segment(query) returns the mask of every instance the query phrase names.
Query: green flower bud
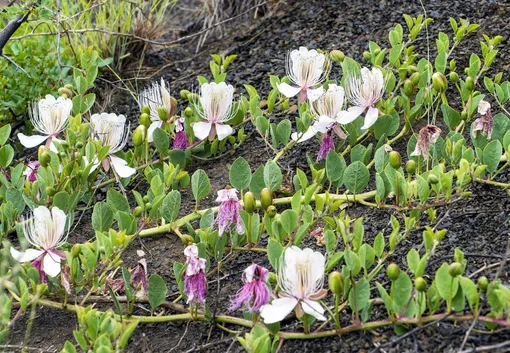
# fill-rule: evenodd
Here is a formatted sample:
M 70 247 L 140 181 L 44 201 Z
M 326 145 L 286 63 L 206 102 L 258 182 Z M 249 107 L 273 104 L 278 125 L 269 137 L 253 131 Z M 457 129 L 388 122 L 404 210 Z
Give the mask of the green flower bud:
M 149 202 L 149 198 L 146 194 L 146 196 L 143 196 L 143 201 L 144 203 L 148 203 Z
M 366 61 L 370 61 L 371 59 L 371 53 L 367 51 L 364 51 L 363 53 L 363 57 Z
M 170 117 L 175 115 L 177 111 L 177 105 L 178 103 L 175 97 L 171 96 L 170 99 L 170 104 L 171 108 L 169 114 Z
M 40 146 L 38 150 L 38 159 L 41 166 L 46 167 L 48 166 L 51 161 L 51 156 L 48 150 L 45 146 Z
M 414 174 L 416 170 L 416 162 L 413 160 L 408 160 L 406 164 L 406 170 L 408 174 Z
M 84 146 L 82 142 L 78 141 L 75 146 L 78 150 L 79 149 L 83 148 L 83 146 Z
M 263 209 L 266 210 L 271 205 L 272 205 L 273 200 L 272 197 L 272 191 L 267 188 L 263 188 L 260 193 L 260 201 Z
M 439 92 L 444 92 L 447 88 L 448 82 L 446 78 L 443 74 L 439 72 L 435 72 L 432 76 L 432 85 L 435 90 Z
M 344 281 L 344 277 L 341 273 L 337 271 L 334 271 L 329 274 L 328 280 L 329 288 L 333 294 L 337 296 L 341 296 L 343 293 Z
M 342 51 L 338 50 L 332 50 L 330 53 L 330 59 L 334 61 L 335 62 L 340 63 L 344 60 L 345 56 L 345 55 Z
M 148 129 L 151 124 L 151 122 L 150 115 L 146 113 L 142 113 L 140 116 L 139 121 L 140 124 L 144 126 Z
M 276 274 L 272 272 L 271 273 L 270 271 L 269 276 L 268 282 L 274 287 L 278 284 L 278 278 Z
M 417 72 L 417 67 L 413 65 L 409 65 L 407 68 L 407 72 L 409 75 L 413 75 L 412 74 Z
M 453 82 L 457 82 L 459 78 L 458 74 L 455 72 L 451 72 L 449 75 L 451 81 Z
M 466 110 L 462 110 L 461 113 L 461 118 L 462 120 L 466 120 L 468 116 L 468 114 Z
M 417 277 L 414 281 L 415 286 L 417 291 L 422 292 L 426 291 L 427 287 L 427 283 L 426 280 L 421 277 Z
M 412 83 L 411 79 L 406 79 L 405 81 L 404 79 L 403 89 L 403 93 L 408 97 L 409 97 L 413 94 L 414 88 L 413 81 Z
M 410 76 L 409 80 L 410 79 L 413 84 L 413 85 L 417 85 L 419 83 L 420 79 L 420 74 L 417 72 L 415 72 Z
M 452 59 L 449 63 L 450 70 L 455 70 L 456 66 L 456 64 L 455 60 Z
M 194 240 L 190 235 L 186 234 L 187 235 L 183 235 L 183 237 L 181 239 L 183 243 L 183 244 L 187 246 L 188 245 L 193 244 Z
M 471 77 L 467 77 L 465 84 L 466 84 L 466 88 L 470 91 L 472 91 L 474 89 L 474 85 L 475 83 L 473 78 Z
M 152 205 L 149 201 L 148 203 L 146 203 L 145 207 L 147 211 L 150 211 L 152 209 Z
M 181 98 L 186 99 L 188 99 L 188 97 L 191 92 L 188 90 L 184 90 L 184 89 L 180 91 L 180 94 Z
M 428 177 L 428 183 L 432 185 L 434 185 L 438 183 L 439 181 L 438 177 L 434 174 L 430 174 Z
M 64 152 L 60 152 L 59 155 L 61 159 L 63 159 L 68 155 Z
M 185 117 L 190 118 L 193 116 L 193 111 L 191 107 L 187 107 L 184 111 L 184 113 Z
M 73 94 L 72 91 L 67 88 L 63 87 L 61 88 L 59 88 L 58 91 L 59 95 L 64 96 L 66 98 L 71 98 Z
M 71 256 L 74 258 L 78 257 L 80 255 L 81 251 L 81 246 L 78 244 L 76 244 L 72 246 L 71 251 Z
M 53 187 L 49 186 L 44 190 L 46 190 L 46 194 L 51 197 L 52 195 L 53 197 L 56 193 L 56 191 Z
M 133 133 L 132 138 L 133 145 L 136 147 L 140 146 L 144 143 L 146 136 L 146 127 L 143 125 L 139 125 L 135 130 Z
M 391 166 L 395 169 L 399 169 L 400 168 L 402 164 L 402 160 L 400 154 L 396 151 L 391 151 L 389 154 L 389 162 Z
M 461 274 L 461 269 L 462 265 L 458 262 L 453 262 L 455 263 L 450 264 L 448 272 L 449 272 L 450 276 L 455 277 Z
M 400 270 L 397 264 L 393 263 L 391 263 L 387 268 L 387 274 L 390 280 L 392 281 L 396 281 L 398 278 L 400 274 Z
M 133 213 L 133 214 L 135 218 L 139 218 L 142 214 L 143 212 L 143 208 L 140 206 L 138 206 L 134 208 Z
M 141 112 L 143 114 L 145 114 L 150 115 L 151 111 L 150 112 L 150 107 L 146 105 L 147 106 L 143 106 Z
M 65 88 L 72 91 L 74 88 L 72 84 L 65 84 L 64 87 Z
M 276 216 L 277 212 L 277 210 L 275 206 L 274 205 L 270 205 L 267 209 L 266 212 L 269 217 L 270 218 L 274 218 Z
M 253 193 L 253 192 L 248 191 L 243 195 L 243 199 L 244 207 L 245 211 L 251 214 L 254 212 L 255 208 L 255 196 Z
M 79 161 L 82 159 L 82 155 L 79 151 L 75 151 L 73 154 L 73 159 Z
M 163 107 L 158 107 L 157 112 L 160 119 L 161 120 L 165 122 L 168 121 L 168 120 L 170 116 L 170 112 L 167 108 Z
M 488 287 L 489 282 L 486 276 L 481 276 L 480 278 L 479 276 L 478 283 L 477 281 L 478 286 L 482 291 L 486 291 Z

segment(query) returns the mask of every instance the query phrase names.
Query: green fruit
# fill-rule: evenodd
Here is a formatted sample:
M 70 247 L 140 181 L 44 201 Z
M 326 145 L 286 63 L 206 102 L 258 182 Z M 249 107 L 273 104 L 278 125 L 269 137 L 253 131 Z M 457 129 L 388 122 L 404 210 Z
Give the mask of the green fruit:
M 483 291 L 486 291 L 488 287 L 489 282 L 487 278 L 488 277 L 482 276 L 478 279 L 477 285 L 478 283 L 478 287 Z
M 272 205 L 267 208 L 266 212 L 269 218 L 274 218 L 276 216 L 277 212 L 276 206 Z
M 427 283 L 426 280 L 421 277 L 417 277 L 414 282 L 417 291 L 422 292 L 426 291 L 427 287 Z
M 465 82 L 467 90 L 472 91 L 474 89 L 474 85 L 475 83 L 473 78 L 472 77 L 468 77 Z
M 244 207 L 245 211 L 251 214 L 254 212 L 255 208 L 255 195 L 253 194 L 254 193 L 249 191 L 244 194 L 243 199 Z
M 337 296 L 341 296 L 343 293 L 344 281 L 344 277 L 341 273 L 337 271 L 334 271 L 329 274 L 328 281 L 329 287 L 331 291 L 331 292 Z
M 332 50 L 330 53 L 330 58 L 335 62 L 340 63 L 344 60 L 345 56 L 345 55 L 342 51 L 338 50 Z
M 363 53 L 363 57 L 366 61 L 370 61 L 371 59 L 371 53 L 367 51 L 364 51 Z
M 392 281 L 396 281 L 398 278 L 400 274 L 400 270 L 397 264 L 393 263 L 391 263 L 387 268 L 387 274 L 390 280 Z
M 265 188 L 261 190 L 260 195 L 260 201 L 263 209 L 266 210 L 267 210 L 270 205 L 272 205 L 273 200 L 272 196 L 272 192 L 267 188 Z
M 439 181 L 438 177 L 434 174 L 430 174 L 428 177 L 428 183 L 432 185 L 434 185 L 438 183 Z
M 406 170 L 408 174 L 412 174 L 415 173 L 416 169 L 416 162 L 413 160 L 408 160 L 406 164 Z
M 151 124 L 151 122 L 150 115 L 146 113 L 142 113 L 140 116 L 139 121 L 140 124 L 144 126 L 148 129 Z
M 400 154 L 396 151 L 391 151 L 389 154 L 389 162 L 391 166 L 395 169 L 399 169 L 400 168 L 402 164 L 402 160 Z
M 133 213 L 135 218 L 137 218 L 141 216 L 143 212 L 143 208 L 140 206 L 138 206 L 134 208 Z
M 458 74 L 455 72 L 451 72 L 449 75 L 451 81 L 453 82 L 457 82 L 459 78 Z
M 439 72 L 435 72 L 432 76 L 432 85 L 434 89 L 438 92 L 442 92 L 446 90 L 447 88 L 448 82 L 446 78 L 443 74 Z
M 406 79 L 405 81 L 404 79 L 403 89 L 403 93 L 408 97 L 409 97 L 413 94 L 414 88 L 413 81 L 412 83 L 411 79 Z
M 453 262 L 455 263 L 450 264 L 448 272 L 449 272 L 450 276 L 455 277 L 461 274 L 461 269 L 462 265 L 458 262 Z

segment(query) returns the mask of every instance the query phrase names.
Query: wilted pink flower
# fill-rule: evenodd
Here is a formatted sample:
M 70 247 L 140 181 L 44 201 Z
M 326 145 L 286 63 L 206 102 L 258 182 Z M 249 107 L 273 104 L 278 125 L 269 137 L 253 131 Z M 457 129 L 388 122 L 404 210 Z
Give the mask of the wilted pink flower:
M 331 135 L 331 132 L 327 131 L 329 132 L 325 134 L 322 137 L 322 139 L 320 149 L 316 161 L 318 162 L 322 160 L 326 159 L 327 156 L 330 150 L 334 150 L 335 148 L 333 139 Z
M 418 138 L 414 152 L 410 155 L 415 156 L 422 156 L 426 160 L 428 160 L 430 148 L 430 145 L 435 143 L 440 135 L 441 131 L 437 126 L 431 125 L 427 125 L 419 131 Z
M 184 118 L 180 118 L 176 120 L 175 127 L 175 139 L 174 139 L 172 148 L 175 149 L 179 149 L 184 150 L 186 149 L 188 145 L 186 135 L 186 133 L 184 129 Z
M 233 311 L 239 309 L 243 303 L 249 312 L 259 312 L 261 307 L 269 302 L 270 294 L 271 293 L 267 284 L 267 281 L 269 277 L 269 271 L 265 268 L 256 264 L 251 264 L 243 273 L 242 278 L 244 285 L 236 294 L 231 303 L 229 310 Z
M 40 167 L 40 163 L 37 161 L 29 161 L 23 173 L 24 177 L 25 176 L 27 181 L 31 183 L 35 182 L 37 180 L 37 176 L 38 168 Z
M 70 275 L 70 269 L 68 265 L 64 265 L 62 266 L 61 275 L 61 283 L 64 288 L 68 294 L 71 294 Z
M 141 258 L 138 262 L 137 266 L 132 270 L 131 277 L 131 281 L 135 289 L 140 285 L 141 285 L 144 292 L 148 293 L 147 267 L 147 263 L 145 258 Z
M 239 234 L 244 234 L 244 227 L 241 219 L 239 213 L 243 208 L 239 201 L 237 194 L 239 192 L 235 189 L 227 186 L 225 189 L 218 191 L 218 196 L 216 200 L 220 204 L 217 217 L 214 222 L 214 224 L 217 224 L 219 229 L 219 235 L 221 236 L 231 225 L 235 224 L 236 230 Z
M 475 138 L 479 130 L 490 140 L 491 138 L 493 127 L 493 118 L 490 111 L 491 105 L 486 100 L 481 100 L 478 105 L 478 112 L 481 116 L 480 118 L 476 119 L 474 123 L 473 134 Z
M 207 293 L 207 281 L 205 273 L 206 264 L 206 260 L 198 256 L 198 249 L 195 245 L 191 245 L 185 248 L 184 253 L 187 258 L 186 263 L 186 269 L 184 273 L 184 291 L 187 297 L 187 304 L 195 304 L 199 301 L 203 306 Z

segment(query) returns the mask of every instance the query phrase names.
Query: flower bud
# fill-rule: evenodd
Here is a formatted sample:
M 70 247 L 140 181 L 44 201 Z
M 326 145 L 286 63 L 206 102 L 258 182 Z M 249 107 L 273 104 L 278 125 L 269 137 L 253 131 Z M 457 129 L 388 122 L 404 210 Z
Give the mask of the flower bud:
M 406 170 L 408 174 L 414 174 L 416 170 L 416 162 L 413 160 L 408 160 L 406 164 Z
M 332 50 L 330 53 L 330 58 L 335 62 L 340 63 L 344 60 L 345 56 L 345 55 L 342 51 L 338 50 Z
M 413 82 L 409 79 L 405 79 L 407 80 L 404 80 L 403 89 L 403 93 L 408 97 L 409 97 L 413 94 L 414 88 Z
M 140 146 L 144 143 L 146 136 L 146 127 L 143 125 L 139 125 L 135 130 L 133 133 L 132 138 L 133 145 L 136 147 Z
M 193 243 L 194 241 L 194 240 L 190 235 L 186 234 L 187 235 L 183 235 L 183 237 L 181 239 L 184 245 L 186 245 L 186 246 Z
M 73 154 L 73 159 L 79 161 L 82 159 L 82 155 L 79 151 L 75 151 Z
M 64 87 L 65 88 L 72 91 L 74 88 L 72 84 L 65 84 Z
M 453 82 L 457 82 L 459 78 L 458 74 L 455 72 L 450 72 L 449 76 L 451 81 Z
M 71 98 L 73 94 L 72 91 L 65 87 L 62 87 L 58 89 L 58 91 L 59 95 L 64 96 L 67 98 Z
M 188 99 L 188 97 L 191 92 L 188 90 L 184 90 L 184 89 L 180 91 L 180 94 L 181 98 L 186 99 Z
M 450 275 L 450 276 L 455 277 L 461 274 L 461 269 L 462 265 L 458 262 L 453 262 L 455 263 L 450 264 L 448 271 Z
M 417 277 L 414 282 L 415 284 L 416 290 L 420 292 L 424 292 L 427 288 L 427 284 L 426 280 L 421 277 Z
M 391 263 L 387 268 L 387 274 L 390 280 L 392 281 L 396 281 L 398 278 L 400 274 L 400 270 L 397 264 L 393 263 Z
M 133 214 L 135 218 L 139 218 L 142 215 L 143 209 L 141 206 L 138 206 L 134 208 L 133 213 Z
M 266 212 L 269 217 L 270 218 L 274 218 L 276 216 L 277 212 L 277 210 L 275 206 L 274 205 L 270 205 L 267 209 Z
M 467 90 L 472 91 L 474 88 L 474 79 L 471 77 L 467 77 L 466 82 L 465 82 Z
M 450 70 L 455 70 L 456 66 L 456 62 L 453 58 L 449 63 Z
M 329 274 L 328 280 L 329 288 L 333 294 L 337 296 L 341 296 L 343 294 L 344 282 L 344 277 L 341 273 L 337 271 L 334 271 Z
M 447 79 L 446 78 L 443 74 L 439 72 L 435 72 L 432 76 L 432 84 L 434 89 L 439 92 L 442 92 L 446 90 L 448 83 Z
M 52 195 L 53 197 L 56 193 L 56 191 L 53 187 L 49 186 L 44 190 L 46 190 L 46 194 L 51 197 Z
M 149 202 L 147 202 L 145 206 L 146 210 L 149 211 L 152 209 L 152 204 Z
M 266 210 L 267 210 L 270 205 L 272 205 L 273 200 L 272 197 L 272 192 L 267 188 L 263 188 L 260 193 L 260 201 L 263 209 Z
M 413 85 L 417 85 L 419 83 L 420 79 L 420 74 L 419 72 L 415 72 L 410 76 L 409 80 L 410 79 L 413 84 Z
M 80 255 L 81 251 L 81 246 L 78 244 L 76 244 L 72 246 L 71 251 L 71 256 L 74 258 L 78 257 Z
M 269 277 L 268 281 L 273 287 L 277 285 L 278 283 L 278 279 L 277 275 L 273 272 L 271 272 L 269 273 Z
M 178 103 L 175 97 L 171 96 L 170 99 L 170 104 L 171 108 L 169 114 L 170 117 L 175 115 L 177 111 L 177 103 Z
M 158 107 L 157 110 L 158 115 L 161 121 L 162 120 L 164 122 L 168 121 L 168 120 L 170 116 L 170 112 L 167 108 L 163 107 Z
M 146 194 L 144 197 L 143 195 L 143 201 L 144 203 L 148 203 L 149 202 L 149 198 Z
M 255 208 L 255 196 L 253 193 L 253 192 L 248 191 L 243 195 L 243 199 L 244 207 L 245 211 L 251 214 L 254 212 Z
M 48 151 L 48 149 L 44 146 L 40 146 L 38 150 L 38 159 L 41 166 L 46 167 L 48 166 L 51 161 L 51 156 Z
M 151 111 L 150 113 L 150 109 L 149 106 L 146 105 L 142 107 L 141 113 L 144 114 L 150 115 Z
M 366 61 L 370 61 L 371 59 L 371 53 L 367 51 L 364 51 L 363 53 L 363 57 Z
M 142 125 L 146 127 L 148 129 L 151 124 L 151 122 L 150 115 L 146 113 L 142 113 L 140 116 L 139 121 L 140 125 Z
M 187 107 L 184 111 L 184 113 L 185 117 L 190 118 L 193 116 L 193 111 L 191 107 Z
M 478 280 L 477 285 L 478 283 L 478 287 L 483 291 L 486 291 L 488 287 L 489 282 L 486 276 L 481 276 Z
M 430 174 L 428 177 L 428 183 L 432 185 L 434 185 L 438 183 L 439 181 L 438 177 L 434 174 Z
M 84 145 L 83 144 L 81 141 L 78 141 L 75 146 L 78 150 L 79 149 L 83 148 Z
M 462 110 L 461 113 L 461 118 L 462 120 L 466 120 L 468 116 L 468 114 L 466 110 Z
M 391 151 L 389 154 L 389 162 L 391 166 L 395 169 L 399 169 L 401 167 L 402 163 L 401 157 L 399 153 L 396 151 Z

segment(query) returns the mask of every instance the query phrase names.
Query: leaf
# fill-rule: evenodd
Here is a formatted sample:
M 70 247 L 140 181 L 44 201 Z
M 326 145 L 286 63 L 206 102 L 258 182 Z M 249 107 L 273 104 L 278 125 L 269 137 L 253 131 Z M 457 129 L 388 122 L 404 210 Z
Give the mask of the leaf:
M 456 126 L 459 124 L 460 120 L 460 115 L 456 110 L 452 108 L 448 105 L 443 103 L 441 106 L 441 110 L 443 115 L 443 118 L 446 124 L 449 128 L 451 130 L 455 130 Z
M 128 202 L 126 198 L 119 192 L 113 189 L 109 189 L 107 193 L 107 196 L 106 201 L 114 211 L 130 212 L 130 207 Z
M 268 160 L 264 167 L 264 182 L 266 187 L 272 191 L 276 191 L 281 186 L 283 179 L 282 173 L 278 165 L 272 160 Z
M 264 178 L 264 167 L 260 166 L 262 167 L 257 168 L 253 174 L 250 184 L 250 191 L 254 193 L 256 198 L 259 199 L 259 197 L 261 190 L 265 187 Z
M 160 128 L 156 128 L 153 132 L 153 141 L 156 148 L 160 154 L 166 154 L 169 148 L 170 144 L 169 136 L 167 132 Z
M 361 262 L 359 256 L 354 252 L 348 249 L 347 249 L 344 254 L 345 258 L 345 262 L 350 271 L 352 276 L 354 277 L 355 276 L 360 272 L 361 268 Z
M 151 309 L 157 308 L 160 304 L 164 302 L 168 291 L 166 284 L 162 277 L 157 274 L 152 274 L 149 278 L 149 282 L 148 297 Z
M 456 295 L 458 287 L 458 281 L 455 277 L 453 280 L 449 273 L 449 266 L 447 263 L 443 263 L 441 267 L 437 271 L 435 277 L 435 281 L 438 293 L 442 299 L 447 300 L 449 299 L 451 293 L 452 299 Z
M 326 160 L 326 168 L 327 178 L 331 181 L 342 181 L 345 169 L 346 169 L 346 163 L 342 155 L 338 154 L 335 150 L 329 150 Z
M 275 271 L 278 271 L 279 267 L 279 261 L 281 257 L 284 250 L 281 244 L 277 241 L 273 239 L 270 239 L 267 246 L 267 252 L 269 261 Z
M 324 239 L 326 247 L 327 252 L 330 253 L 334 251 L 336 249 L 337 245 L 337 239 L 334 232 L 330 229 L 328 229 L 324 231 Z
M 365 308 L 368 304 L 370 297 L 370 283 L 364 278 L 362 278 L 356 282 L 354 286 L 351 290 L 349 294 L 349 304 L 352 310 L 358 311 L 358 312 Z
M 395 312 L 400 315 L 404 314 L 409 302 L 412 293 L 413 285 L 411 280 L 405 272 L 401 271 L 399 276 L 394 283 L 394 292 L 393 303 Z
M 211 189 L 211 185 L 208 177 L 205 171 L 198 169 L 192 176 L 191 182 L 192 186 L 192 190 L 194 197 L 197 202 L 207 196 Z
M 374 247 L 375 255 L 379 258 L 381 257 L 384 251 L 385 244 L 384 237 L 382 233 L 383 232 L 379 232 L 375 238 L 374 241 Z
M 384 115 L 377 119 L 373 126 L 374 130 L 374 137 L 378 140 L 384 135 L 387 137 L 393 136 L 398 129 L 400 122 L 398 114 Z
M 7 124 L 0 128 L 0 146 L 3 146 L 7 141 L 9 137 L 11 132 L 11 128 L 10 124 Z
M 344 252 L 340 251 L 335 253 L 331 256 L 329 257 L 326 265 L 325 272 L 329 272 L 333 270 L 333 269 L 340 261 L 343 257 L 344 256 Z
M 499 140 L 493 140 L 484 148 L 483 153 L 483 164 L 487 165 L 487 171 L 490 173 L 494 173 L 498 168 L 502 152 L 502 146 Z
M 297 226 L 298 220 L 298 215 L 294 210 L 288 209 L 284 211 L 283 211 L 280 217 L 280 222 L 286 234 L 290 234 L 295 228 Z
M 181 196 L 180 192 L 176 190 L 172 190 L 171 192 L 166 195 L 161 206 L 160 211 L 161 216 L 168 222 L 172 223 L 177 216 L 178 216 L 181 204 Z
M 367 168 L 362 162 L 356 161 L 348 166 L 345 170 L 343 180 L 345 185 L 352 193 L 356 194 L 363 190 L 368 184 L 369 178 L 369 172 Z
M 416 249 L 412 249 L 408 252 L 407 257 L 407 263 L 409 268 L 413 274 L 415 274 L 420 258 L 418 251 Z
M 112 209 L 107 203 L 103 202 L 98 202 L 94 207 L 92 215 L 92 225 L 94 230 L 102 232 L 109 230 L 113 222 L 113 216 L 114 214 Z
M 4 146 L 0 148 L 0 166 L 4 168 L 7 168 L 11 163 L 13 159 L 14 155 L 14 149 L 9 145 L 4 145 Z
M 230 182 L 231 186 L 240 191 L 241 191 L 249 187 L 252 179 L 251 169 L 247 161 L 244 158 L 240 157 L 235 160 L 230 169 L 229 174 Z

